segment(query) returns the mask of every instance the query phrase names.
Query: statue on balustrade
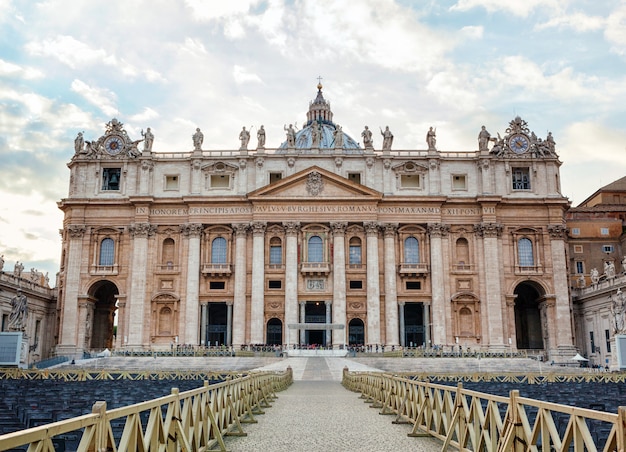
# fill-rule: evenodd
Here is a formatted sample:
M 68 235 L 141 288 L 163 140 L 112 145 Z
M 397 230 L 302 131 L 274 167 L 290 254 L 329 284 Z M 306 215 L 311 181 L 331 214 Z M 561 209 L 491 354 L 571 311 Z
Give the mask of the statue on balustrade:
M 598 284 L 599 280 L 599 271 L 595 267 L 591 269 L 590 277 L 591 281 L 594 286 Z
M 8 327 L 9 331 L 24 331 L 26 326 L 26 321 L 28 313 L 27 300 L 26 296 L 22 293 L 21 289 L 17 289 L 16 294 L 11 300 L 11 311 L 9 318 Z
M 614 334 L 622 334 L 626 333 L 624 319 L 624 313 L 626 309 L 626 301 L 624 295 L 620 289 L 618 289 L 615 295 L 610 295 L 609 297 L 611 301 L 610 311 L 612 315 L 613 319 L 613 324 Z

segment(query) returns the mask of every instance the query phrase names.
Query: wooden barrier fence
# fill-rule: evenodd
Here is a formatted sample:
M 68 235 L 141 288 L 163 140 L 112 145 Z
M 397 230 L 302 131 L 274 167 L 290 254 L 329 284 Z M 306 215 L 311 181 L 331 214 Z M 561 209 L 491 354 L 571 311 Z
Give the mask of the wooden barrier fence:
M 276 392 L 287 389 L 293 380 L 292 371 L 289 367 L 284 373 L 253 373 L 211 385 L 206 382 L 203 387 L 180 393 L 177 388 L 173 388 L 170 395 L 124 407 L 108 410 L 104 401 L 95 402 L 92 413 L 70 419 L 15 432 L 0 436 L 0 451 L 8 450 L 27 445 L 29 451 L 51 452 L 55 450 L 53 439 L 57 436 L 77 431 L 80 436 L 78 451 L 107 451 L 184 450 L 225 451 L 224 435 L 245 435 L 241 423 L 255 423 L 255 415 L 264 413 L 264 409 L 276 398 Z M 114 436 L 114 429 L 123 429 L 120 437 Z
M 462 451 L 516 452 L 521 451 L 626 451 L 626 407 L 620 407 L 617 414 L 608 413 L 520 397 L 517 390 L 511 391 L 510 397 L 497 396 L 464 389 L 461 384 L 454 386 L 435 384 L 383 373 L 353 372 L 344 369 L 343 384 L 347 389 L 361 393 L 361 397 L 373 407 L 380 409 L 380 414 L 395 415 L 394 423 L 408 423 L 414 425 L 409 436 L 433 436 L 443 441 L 444 452 L 450 446 Z M 595 427 L 602 435 L 592 435 L 590 425 Z

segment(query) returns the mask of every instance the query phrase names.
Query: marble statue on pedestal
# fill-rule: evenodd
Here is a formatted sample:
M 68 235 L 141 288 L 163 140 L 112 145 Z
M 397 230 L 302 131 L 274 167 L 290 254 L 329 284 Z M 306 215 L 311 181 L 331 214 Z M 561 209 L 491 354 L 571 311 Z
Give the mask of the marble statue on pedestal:
M 21 289 L 17 289 L 16 294 L 11 300 L 11 311 L 9 318 L 8 327 L 9 331 L 24 331 L 26 326 L 26 321 L 28 313 L 27 300 L 26 296 L 22 293 Z

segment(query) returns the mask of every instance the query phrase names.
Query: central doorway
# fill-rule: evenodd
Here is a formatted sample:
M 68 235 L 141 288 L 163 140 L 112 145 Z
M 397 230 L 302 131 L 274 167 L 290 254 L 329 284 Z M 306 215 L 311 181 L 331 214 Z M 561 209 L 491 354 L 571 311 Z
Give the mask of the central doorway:
M 516 332 L 516 343 L 517 349 L 543 349 L 544 345 L 541 314 L 539 306 L 542 295 L 534 285 L 528 282 L 525 282 L 518 285 L 514 291 L 517 296 L 515 302 L 514 308 Z
M 314 302 L 306 302 L 305 307 L 305 323 L 326 323 L 326 304 L 323 302 L 316 301 Z M 326 330 L 310 330 L 306 329 L 304 336 L 305 345 L 326 347 L 328 345 L 326 339 Z
M 424 345 L 425 340 L 424 317 L 423 319 L 424 308 L 423 303 L 419 302 L 411 303 L 413 302 L 406 302 L 403 307 L 404 311 L 405 332 L 404 343 L 406 347 L 418 347 Z
M 227 305 L 224 301 L 219 303 L 207 303 L 208 317 L 208 322 L 206 330 L 205 344 L 208 346 L 217 346 L 226 344 L 227 334 Z

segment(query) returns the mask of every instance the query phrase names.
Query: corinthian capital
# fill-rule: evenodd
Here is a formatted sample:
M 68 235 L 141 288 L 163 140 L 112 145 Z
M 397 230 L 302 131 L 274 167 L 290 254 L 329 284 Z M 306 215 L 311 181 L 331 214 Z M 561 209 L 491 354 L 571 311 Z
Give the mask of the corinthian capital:
M 330 227 L 334 235 L 344 235 L 347 227 L 347 222 L 330 222 Z
M 396 223 L 386 223 L 381 226 L 385 237 L 394 237 L 396 233 L 398 228 L 398 224 Z
M 180 226 L 180 230 L 183 235 L 189 237 L 200 237 L 203 230 L 203 228 L 202 224 L 184 224 Z
M 450 230 L 450 226 L 440 223 L 431 223 L 429 224 L 428 225 L 428 232 L 431 237 L 443 237 L 447 235 Z
M 363 224 L 367 235 L 377 235 L 379 231 L 379 224 L 376 222 L 370 221 L 372 222 L 364 222 Z
M 157 227 L 148 223 L 134 223 L 130 225 L 129 230 L 132 237 L 148 237 L 153 235 L 156 233 Z
M 299 231 L 300 227 L 300 223 L 298 222 L 284 222 L 283 225 L 286 235 L 296 235 Z
M 66 229 L 71 239 L 72 238 L 82 238 L 86 230 L 86 229 L 85 225 L 68 225 Z
M 551 239 L 559 239 L 563 240 L 566 238 L 567 232 L 567 228 L 563 225 L 548 225 L 548 231 Z
M 265 222 L 254 222 L 250 225 L 253 235 L 255 236 L 264 235 L 266 230 L 267 226 Z
M 502 225 L 498 223 L 482 223 L 474 226 L 474 231 L 478 236 L 485 237 L 500 237 L 502 233 L 503 229 Z
M 236 237 L 245 237 L 247 233 L 250 228 L 250 225 L 246 223 L 235 223 L 237 224 L 232 224 L 232 227 L 235 232 Z

